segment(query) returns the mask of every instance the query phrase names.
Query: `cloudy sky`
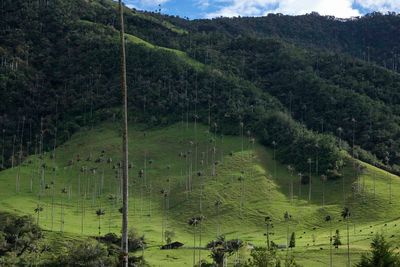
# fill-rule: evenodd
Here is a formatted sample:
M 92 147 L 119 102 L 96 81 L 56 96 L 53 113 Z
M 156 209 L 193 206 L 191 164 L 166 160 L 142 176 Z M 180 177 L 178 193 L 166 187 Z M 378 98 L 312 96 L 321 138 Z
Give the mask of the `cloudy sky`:
M 182 17 L 197 18 L 209 18 L 221 16 L 261 16 L 270 13 L 280 13 L 294 15 L 309 13 L 313 11 L 317 12 L 322 15 L 332 15 L 341 18 L 346 18 L 376 11 L 385 12 L 389 11 L 400 12 L 400 0 L 123 0 L 126 5 L 140 9 L 154 11 L 161 6 L 162 13 L 177 15 Z

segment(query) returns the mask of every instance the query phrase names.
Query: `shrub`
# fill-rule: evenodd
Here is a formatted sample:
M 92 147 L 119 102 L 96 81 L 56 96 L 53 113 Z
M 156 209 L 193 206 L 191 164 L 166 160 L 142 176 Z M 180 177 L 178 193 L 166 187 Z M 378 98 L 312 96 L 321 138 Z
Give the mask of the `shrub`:
M 99 242 L 92 239 L 88 239 L 84 241 L 77 243 L 70 243 L 67 247 L 65 253 L 59 256 L 54 262 L 54 266 L 84 266 L 88 267 L 115 266 L 117 265 L 117 258 L 109 256 L 108 252 L 107 247 Z

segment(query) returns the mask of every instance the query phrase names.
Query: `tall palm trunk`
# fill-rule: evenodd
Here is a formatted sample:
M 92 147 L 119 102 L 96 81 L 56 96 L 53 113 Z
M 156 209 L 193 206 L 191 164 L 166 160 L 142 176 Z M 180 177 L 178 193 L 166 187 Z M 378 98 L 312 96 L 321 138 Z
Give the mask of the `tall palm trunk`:
M 5 129 L 3 129 L 2 132 L 2 150 L 1 161 L 2 159 L 1 164 L 1 169 L 4 169 L 4 162 L 5 146 Z
M 196 230 L 197 226 L 195 224 L 194 227 L 194 233 L 193 231 L 194 239 L 193 254 L 193 266 L 195 266 L 196 260 Z
M 22 161 L 23 155 L 23 145 L 24 131 L 25 119 L 25 115 L 22 120 L 22 126 L 20 140 L 19 160 L 18 165 L 19 163 L 18 170 L 16 180 L 16 193 L 19 193 L 20 189 L 20 176 Z
M 312 184 L 311 169 L 311 161 L 309 161 L 309 185 L 308 200 L 309 204 L 311 203 L 312 189 Z
M 349 267 L 351 266 L 350 259 L 350 251 L 349 236 L 349 223 L 347 218 L 346 222 L 347 228 L 347 259 L 348 261 L 347 266 Z
M 289 237 L 289 221 L 287 221 L 286 224 L 287 224 L 286 227 L 287 225 L 286 238 L 286 260 L 288 259 L 289 247 L 290 242 Z
M 334 266 L 333 265 L 332 252 L 332 221 L 330 221 L 330 267 Z
M 123 154 L 122 159 L 122 173 L 123 171 L 122 180 L 123 187 L 122 194 L 123 205 L 122 210 L 122 240 L 121 244 L 122 262 L 123 267 L 128 267 L 128 129 L 127 92 L 126 69 L 126 62 L 124 30 L 124 26 L 123 9 L 122 0 L 119 0 L 120 30 L 120 82 L 122 98 L 123 127 L 122 138 L 122 150 Z
M 322 188 L 323 186 L 322 191 L 322 207 L 326 206 L 325 205 L 325 181 L 322 181 Z

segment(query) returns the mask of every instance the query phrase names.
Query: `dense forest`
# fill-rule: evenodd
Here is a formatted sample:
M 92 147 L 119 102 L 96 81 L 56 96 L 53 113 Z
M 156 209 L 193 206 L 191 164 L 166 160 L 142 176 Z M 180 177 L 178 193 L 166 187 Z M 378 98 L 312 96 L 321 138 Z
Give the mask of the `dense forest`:
M 321 173 L 337 173 L 343 164 L 344 150 L 355 157 L 395 172 L 399 171 L 400 126 L 398 56 L 400 16 L 395 14 L 384 15 L 376 13 L 360 18 L 341 20 L 316 14 L 297 16 L 269 15 L 262 18 L 224 18 L 190 21 L 157 13 L 141 12 L 125 8 L 129 99 L 131 120 L 148 123 L 148 127 L 170 124 L 177 121 L 199 121 L 224 134 L 254 135 L 266 145 L 277 150 L 278 159 L 285 164 L 292 164 L 300 171 L 308 169 L 308 159 L 317 160 Z M 19 1 L 3 0 L 0 27 L 0 97 L 3 103 L 0 108 L 0 128 L 2 132 L 2 168 L 17 164 L 28 154 L 33 154 L 41 148 L 49 148 L 66 140 L 81 127 L 91 126 L 98 121 L 121 115 L 115 106 L 119 104 L 118 74 L 118 24 L 116 3 L 108 0 L 45 0 Z

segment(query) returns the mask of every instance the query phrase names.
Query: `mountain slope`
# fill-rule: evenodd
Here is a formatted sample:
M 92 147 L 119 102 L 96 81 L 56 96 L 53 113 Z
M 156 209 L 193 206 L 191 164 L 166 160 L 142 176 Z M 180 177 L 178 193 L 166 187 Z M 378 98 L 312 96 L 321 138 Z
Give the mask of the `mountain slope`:
M 173 266 L 186 266 L 193 260 L 187 249 L 192 246 L 193 230 L 186 223 L 191 216 L 205 215 L 202 225 L 202 245 L 217 236 L 217 229 L 228 238 L 239 238 L 257 245 L 265 245 L 264 217 L 270 215 L 275 225 L 271 239 L 278 244 L 285 244 L 286 229 L 283 214 L 287 210 L 292 216 L 289 230 L 295 232 L 298 239 L 294 252 L 299 261 L 307 266 L 321 266 L 328 261 L 329 225 L 323 221 L 327 213 L 334 217 L 334 227 L 344 233 L 345 227 L 339 216 L 342 205 L 349 206 L 352 214 L 351 221 L 357 231 L 351 232 L 351 247 L 354 260 L 367 248 L 371 233 L 383 230 L 388 237 L 396 234 L 400 204 L 397 200 L 400 189 L 400 178 L 365 164 L 365 168 L 359 178 L 362 188 L 359 193 L 351 189 L 357 184 L 350 161 L 344 169 L 345 200 L 343 204 L 342 179 L 326 183 L 325 208 L 322 207 L 322 184 L 318 176 L 312 176 L 312 203 L 308 204 L 308 185 L 302 185 L 300 190 L 298 176 L 290 174 L 285 167 L 273 160 L 273 151 L 267 150 L 258 143 L 252 144 L 246 137 L 243 141 L 240 137 L 215 135 L 202 125 L 180 123 L 164 128 L 148 129 L 136 124 L 130 126 L 130 160 L 132 164 L 130 171 L 130 225 L 146 237 L 149 246 L 144 253 L 151 264 L 169 264 Z M 21 214 L 32 214 L 45 229 L 79 235 L 97 235 L 101 225 L 101 233 L 112 232 L 118 233 L 120 228 L 119 173 L 118 169 L 120 140 L 117 123 L 111 121 L 89 129 L 83 129 L 55 151 L 55 158 L 52 152 L 30 157 L 20 166 L 0 172 L 1 192 L 0 210 Z M 176 234 L 175 239 L 185 243 L 185 250 L 161 252 L 158 247 L 162 242 L 162 229 L 173 230 Z M 335 251 L 334 260 L 339 264 L 343 259 L 344 248 Z M 388 183 L 389 176 L 392 183 L 392 204 L 389 204 Z M 216 176 L 212 175 L 213 158 L 218 160 Z M 95 212 L 99 208 L 104 209 L 105 214 L 100 221 Z M 20 177 L 20 193 L 15 193 L 17 173 Z M 291 179 L 293 179 L 293 202 L 289 191 Z M 219 213 L 214 204 L 218 199 L 222 202 Z M 44 210 L 38 214 L 33 211 L 39 204 Z M 169 193 L 166 199 L 161 192 L 162 188 Z M 207 259 L 208 251 L 202 251 L 202 258 Z M 240 257 L 246 257 L 247 253 L 244 249 Z M 145 170 L 143 176 L 139 177 L 140 170 Z M 216 145 L 215 156 L 211 147 Z M 195 144 L 196 136 L 198 141 L 197 152 Z M 312 245 L 313 235 L 317 245 Z
M 45 149 L 50 149 L 54 143 L 60 144 L 81 126 L 90 125 L 119 114 L 110 110 L 119 104 L 118 75 L 118 33 L 104 16 L 108 14 L 111 20 L 115 15 L 110 2 L 97 1 L 89 2 L 77 0 L 73 2 L 56 1 L 46 5 L 19 2 L 9 8 L 14 12 L 14 8 L 19 7 L 18 12 L 8 14 L 6 22 L 13 27 L 7 32 L 2 41 L 4 64 L 2 68 L 2 94 L 5 104 L 1 108 L 2 127 L 5 131 L 5 152 L 3 166 L 11 166 L 33 152 L 34 142 L 42 141 Z M 162 125 L 171 124 L 183 116 L 188 121 L 198 120 L 211 125 L 217 124 L 218 132 L 239 134 L 238 125 L 243 124 L 243 134 L 248 131 L 261 138 L 278 134 L 270 124 L 273 120 L 280 120 L 283 127 L 292 129 L 293 135 L 288 134 L 285 147 L 288 152 L 285 162 L 292 163 L 300 170 L 304 169 L 306 159 L 315 155 L 315 149 L 304 149 L 293 144 L 300 141 L 312 147 L 319 142 L 322 172 L 332 169 L 340 158 L 335 140 L 330 136 L 320 135 L 307 130 L 288 116 L 279 101 L 253 83 L 227 71 L 227 68 L 206 67 L 183 51 L 149 42 L 152 36 L 162 29 L 169 35 L 183 36 L 162 25 L 150 27 L 153 20 L 147 17 L 137 24 L 142 25 L 141 31 L 133 32 L 128 27 L 127 60 L 128 67 L 129 103 L 136 120 Z M 23 147 L 21 155 L 17 155 L 14 148 L 18 142 Z M 19 43 L 30 44 L 14 51 L 13 47 Z M 108 7 L 97 14 L 98 4 Z M 140 20 L 142 16 L 128 15 L 133 11 L 127 10 L 128 16 Z M 289 156 L 297 157 L 293 162 L 288 161 Z M 13 21 L 15 15 L 22 20 Z M 16 104 L 20 108 L 13 113 Z M 304 135 L 297 134 L 304 131 L 308 134 Z M 146 33 L 148 38 L 141 38 Z

